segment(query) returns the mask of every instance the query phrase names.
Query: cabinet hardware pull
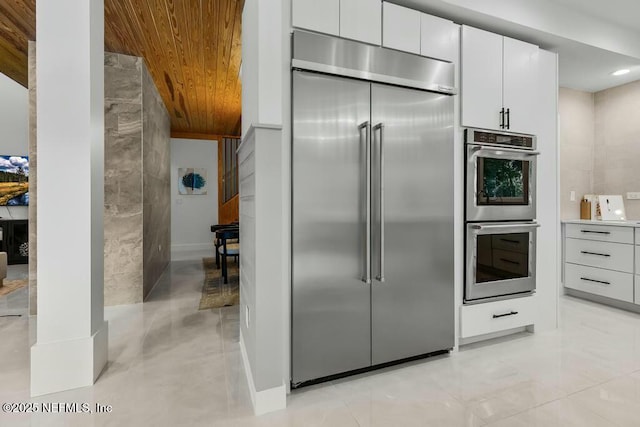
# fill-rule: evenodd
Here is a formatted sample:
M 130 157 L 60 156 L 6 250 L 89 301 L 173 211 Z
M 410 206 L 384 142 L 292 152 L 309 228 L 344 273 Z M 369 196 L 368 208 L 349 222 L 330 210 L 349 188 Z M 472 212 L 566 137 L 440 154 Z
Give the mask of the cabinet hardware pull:
M 598 256 L 607 257 L 611 257 L 611 255 L 609 254 L 605 254 L 593 252 L 587 251 L 581 251 L 582 254 L 594 255 Z
M 503 314 L 498 315 L 494 314 L 493 317 L 494 319 L 499 318 L 505 317 L 508 316 L 516 315 L 519 313 L 516 311 L 511 311 L 511 312 Z
M 506 110 L 506 129 L 510 129 L 510 110 L 508 107 Z
M 503 107 L 500 112 L 500 128 L 503 129 L 505 128 L 505 110 Z
M 363 280 L 364 283 L 371 284 L 371 216 L 372 218 L 371 211 L 371 126 L 369 121 L 365 121 L 357 127 L 360 134 L 360 138 L 362 138 L 362 130 L 365 130 L 365 175 L 366 197 L 366 215 L 364 224 L 365 228 L 364 239 L 365 237 L 365 270 Z
M 603 281 L 581 277 L 581 280 L 591 282 L 608 285 L 612 284 L 611 283 L 606 281 Z
M 597 234 L 610 235 L 611 233 L 612 232 L 601 231 L 583 230 L 580 231 L 583 233 L 590 233 Z
M 503 262 L 515 265 L 520 265 L 520 262 L 517 262 L 510 260 L 502 258 L 500 258 L 500 261 L 504 261 Z

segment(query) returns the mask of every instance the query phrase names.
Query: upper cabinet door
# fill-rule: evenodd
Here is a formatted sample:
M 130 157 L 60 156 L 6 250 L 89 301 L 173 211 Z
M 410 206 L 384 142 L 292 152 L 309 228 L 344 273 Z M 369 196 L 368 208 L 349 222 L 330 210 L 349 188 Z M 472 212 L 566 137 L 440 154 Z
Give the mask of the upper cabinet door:
M 539 102 L 538 98 L 539 92 L 538 88 L 539 52 L 538 46 L 510 38 L 504 37 L 504 43 L 503 100 L 505 109 L 509 111 L 507 123 L 509 131 L 532 134 L 537 134 L 537 114 Z
M 292 0 L 292 25 L 295 27 L 319 32 L 337 36 L 340 35 L 340 0 Z
M 381 45 L 382 40 L 382 4 L 380 0 L 340 0 L 340 15 L 339 24 L 341 37 L 359 41 L 376 45 Z M 325 8 L 325 0 L 307 0 L 316 2 Z
M 503 36 L 466 26 L 462 26 L 461 75 L 461 91 L 462 105 L 461 124 L 465 127 L 473 127 L 500 130 L 501 120 L 500 114 L 502 107 Z
M 421 32 L 421 13 L 417 11 L 390 3 L 383 2 L 383 31 L 382 46 L 416 54 L 420 54 Z
M 421 14 L 421 55 L 433 58 L 458 63 L 458 53 L 457 42 L 460 27 L 451 21 L 425 14 Z

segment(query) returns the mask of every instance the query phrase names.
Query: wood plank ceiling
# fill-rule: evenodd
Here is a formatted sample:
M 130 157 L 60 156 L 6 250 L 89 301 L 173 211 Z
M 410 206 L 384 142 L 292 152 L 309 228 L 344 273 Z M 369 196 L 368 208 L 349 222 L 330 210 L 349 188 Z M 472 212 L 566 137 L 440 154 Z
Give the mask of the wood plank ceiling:
M 241 17 L 244 0 L 105 0 L 105 50 L 143 57 L 171 116 L 172 135 L 180 136 L 205 137 L 213 135 L 240 135 L 241 85 L 239 74 L 241 55 Z M 35 0 L 0 0 L 0 71 L 24 86 L 27 86 L 27 40 L 35 40 Z

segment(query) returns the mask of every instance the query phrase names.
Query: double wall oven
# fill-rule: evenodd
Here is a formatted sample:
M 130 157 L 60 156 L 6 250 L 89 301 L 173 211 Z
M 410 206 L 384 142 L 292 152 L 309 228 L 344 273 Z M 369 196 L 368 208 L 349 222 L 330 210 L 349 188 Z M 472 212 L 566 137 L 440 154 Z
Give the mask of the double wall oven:
M 466 273 L 464 299 L 467 304 L 526 295 L 535 291 L 536 249 L 536 230 L 539 226 L 536 222 L 536 164 L 538 155 L 535 136 L 473 129 L 466 129 L 465 134 L 466 158 L 466 196 L 465 200 L 466 232 Z

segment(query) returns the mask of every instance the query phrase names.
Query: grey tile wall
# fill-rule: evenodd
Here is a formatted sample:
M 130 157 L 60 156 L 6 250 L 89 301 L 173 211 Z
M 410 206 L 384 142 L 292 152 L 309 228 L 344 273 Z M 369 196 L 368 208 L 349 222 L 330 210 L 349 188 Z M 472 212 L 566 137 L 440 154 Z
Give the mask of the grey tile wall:
M 170 126 L 169 115 L 161 98 L 146 67 L 142 71 L 143 129 L 143 229 L 143 257 L 144 261 L 143 292 L 144 298 L 148 295 L 170 261 L 171 232 L 170 228 L 171 220 L 170 181 Z

